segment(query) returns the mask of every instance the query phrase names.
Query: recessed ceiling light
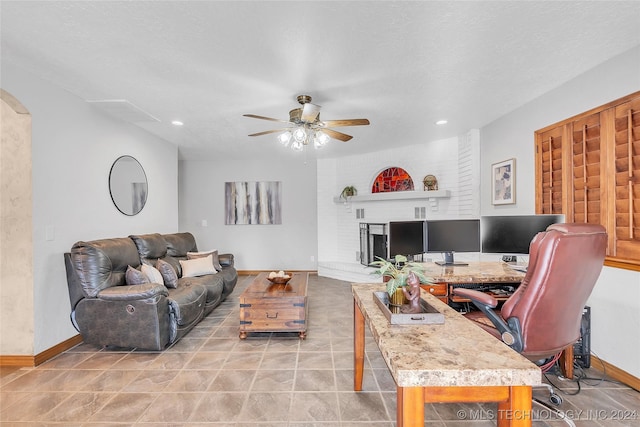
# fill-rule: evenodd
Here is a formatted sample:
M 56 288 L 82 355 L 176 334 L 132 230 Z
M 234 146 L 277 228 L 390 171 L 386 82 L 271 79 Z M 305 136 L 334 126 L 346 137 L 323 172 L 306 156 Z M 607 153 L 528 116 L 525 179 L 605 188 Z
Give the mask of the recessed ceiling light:
M 184 123 L 181 121 L 177 120 L 173 120 L 171 123 L 176 126 L 182 126 Z
M 440 120 L 439 120 L 434 123 L 437 125 L 443 125 L 448 123 L 448 121 L 444 119 Z

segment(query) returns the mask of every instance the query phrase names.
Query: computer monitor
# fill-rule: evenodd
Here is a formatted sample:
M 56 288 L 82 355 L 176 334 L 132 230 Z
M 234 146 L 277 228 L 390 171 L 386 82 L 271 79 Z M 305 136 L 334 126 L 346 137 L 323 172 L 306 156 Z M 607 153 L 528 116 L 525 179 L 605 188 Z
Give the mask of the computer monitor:
M 416 255 L 422 255 L 424 252 L 424 221 L 399 221 L 399 222 L 389 222 L 389 255 L 392 259 L 397 255 L 403 255 L 409 257 Z
M 456 220 L 429 220 L 425 222 L 426 248 L 426 252 L 440 252 L 444 254 L 444 262 L 435 262 L 440 265 L 467 265 L 466 263 L 454 261 L 454 252 L 480 252 L 480 220 L 476 219 L 458 219 Z
M 551 224 L 565 222 L 564 215 L 518 215 L 514 216 L 481 216 L 482 243 L 482 253 L 494 253 L 506 255 L 525 255 L 529 253 L 529 246 L 531 241 L 536 234 L 545 230 Z

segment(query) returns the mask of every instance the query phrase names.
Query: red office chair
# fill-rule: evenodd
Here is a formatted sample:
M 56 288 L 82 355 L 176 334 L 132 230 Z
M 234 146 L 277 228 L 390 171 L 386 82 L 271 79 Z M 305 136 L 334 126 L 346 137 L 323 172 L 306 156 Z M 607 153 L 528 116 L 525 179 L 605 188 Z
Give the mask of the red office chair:
M 565 348 L 571 348 L 580 337 L 580 328 L 584 306 L 600 274 L 604 261 L 607 243 L 607 232 L 601 225 L 573 223 L 563 223 L 550 225 L 545 232 L 538 233 L 531 242 L 528 268 L 525 277 L 514 293 L 503 305 L 500 311 L 494 310 L 499 302 L 491 296 L 475 290 L 459 288 L 452 291 L 457 295 L 469 298 L 480 311 L 467 313 L 466 317 L 477 322 L 483 328 L 518 352 L 539 365 L 544 373 L 554 366 L 555 362 Z M 559 405 L 562 400 L 550 388 L 552 402 Z

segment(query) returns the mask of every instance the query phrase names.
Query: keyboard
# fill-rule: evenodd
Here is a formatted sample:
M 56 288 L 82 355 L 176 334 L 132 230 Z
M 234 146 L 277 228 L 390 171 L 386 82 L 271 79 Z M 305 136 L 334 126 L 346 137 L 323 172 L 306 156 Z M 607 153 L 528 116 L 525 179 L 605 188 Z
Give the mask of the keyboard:
M 510 294 L 514 292 L 518 284 L 504 283 L 496 284 L 498 283 L 462 283 L 458 284 L 451 284 L 450 286 L 453 288 L 463 288 L 468 289 L 477 290 L 481 292 L 492 292 L 496 294 Z
M 517 271 L 524 273 L 528 272 L 527 271 L 527 267 L 529 266 L 523 265 L 510 265 L 510 268 Z

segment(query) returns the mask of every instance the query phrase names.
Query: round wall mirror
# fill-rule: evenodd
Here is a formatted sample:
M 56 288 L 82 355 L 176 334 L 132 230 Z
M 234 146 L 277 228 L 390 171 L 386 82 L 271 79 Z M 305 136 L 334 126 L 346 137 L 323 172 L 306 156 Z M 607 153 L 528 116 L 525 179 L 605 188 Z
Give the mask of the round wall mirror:
M 124 214 L 130 216 L 136 215 L 142 210 L 145 205 L 147 200 L 148 185 L 145 172 L 140 163 L 133 157 L 126 155 L 118 158 L 112 165 L 109 176 L 109 188 L 111 197 L 114 204 L 119 211 Z

